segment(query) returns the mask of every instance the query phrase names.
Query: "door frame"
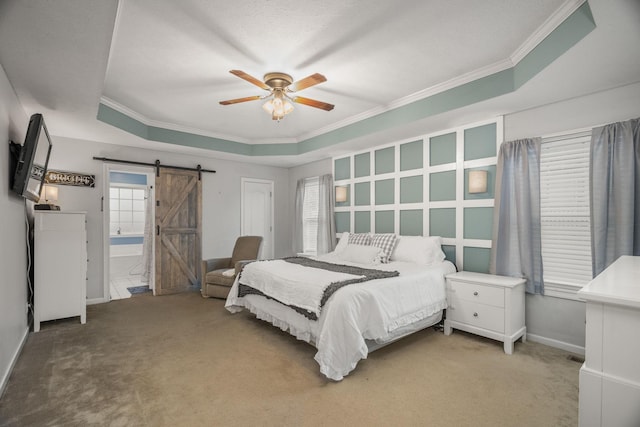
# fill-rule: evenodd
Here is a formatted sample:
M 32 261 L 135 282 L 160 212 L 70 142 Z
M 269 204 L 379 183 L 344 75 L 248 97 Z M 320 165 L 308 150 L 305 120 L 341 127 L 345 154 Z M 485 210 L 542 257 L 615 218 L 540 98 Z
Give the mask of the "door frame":
M 103 302 L 108 302 L 111 300 L 110 295 L 110 196 L 110 171 L 128 172 L 147 175 L 147 185 L 150 189 L 149 196 L 155 200 L 155 168 L 153 167 L 131 165 L 115 163 L 104 163 L 103 168 L 103 174 L 104 178 L 103 183 L 102 209 L 103 225 Z M 155 283 L 155 242 L 152 240 L 152 269 L 150 281 Z M 155 203 L 151 203 L 151 218 L 155 223 Z
M 271 232 L 270 247 L 270 252 L 274 258 L 275 256 L 274 250 L 275 240 L 274 208 L 275 193 L 274 190 L 274 181 L 262 179 L 241 177 L 241 182 L 241 227 L 240 234 L 241 236 L 245 235 L 244 225 L 245 213 L 244 200 L 245 202 L 245 183 L 253 183 L 270 184 L 270 190 L 271 194 L 270 201 L 270 207 L 271 211 L 270 216 L 270 228 Z

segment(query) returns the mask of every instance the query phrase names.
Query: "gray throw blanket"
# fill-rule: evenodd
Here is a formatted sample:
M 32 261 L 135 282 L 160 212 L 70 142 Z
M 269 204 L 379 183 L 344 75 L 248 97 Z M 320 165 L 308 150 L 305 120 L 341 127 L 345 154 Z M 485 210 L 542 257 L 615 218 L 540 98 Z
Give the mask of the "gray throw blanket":
M 343 287 L 348 285 L 372 280 L 399 276 L 399 271 L 385 271 L 330 263 L 316 260 L 304 257 L 288 257 L 281 260 L 308 267 L 349 274 L 361 277 L 335 282 L 328 285 L 324 290 L 320 305 L 321 310 L 329 298 L 337 291 Z M 239 277 L 238 297 L 253 294 L 263 296 L 281 303 L 280 301 L 267 295 L 260 291 L 251 287 L 250 283 L 242 283 L 242 271 Z M 318 320 L 318 314 L 294 305 L 284 304 L 313 321 Z M 310 280 L 312 280 L 312 271 L 310 271 Z

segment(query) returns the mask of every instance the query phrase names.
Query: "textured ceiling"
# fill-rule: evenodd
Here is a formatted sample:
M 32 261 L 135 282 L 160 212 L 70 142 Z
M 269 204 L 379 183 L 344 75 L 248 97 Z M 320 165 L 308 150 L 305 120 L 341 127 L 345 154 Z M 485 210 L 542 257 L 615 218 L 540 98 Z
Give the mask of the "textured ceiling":
M 379 144 L 576 97 L 640 81 L 640 2 L 636 0 L 590 0 L 588 4 L 596 27 L 564 47 L 562 36 L 552 42 L 544 37 L 555 32 L 585 0 L 406 0 L 399 2 L 367 0 L 249 0 L 232 2 L 213 0 L 1 0 L 0 5 L 0 62 L 27 114 L 44 112 L 50 132 L 55 136 L 169 150 L 283 166 L 291 166 Z M 471 103 L 403 119 L 402 125 L 374 126 L 408 105 L 520 64 L 527 54 L 546 42 L 545 50 L 559 48 L 558 55 L 535 71 L 525 83 L 509 91 Z M 260 101 L 221 107 L 219 100 L 264 94 L 262 90 L 228 73 L 237 68 L 259 78 L 269 71 L 283 71 L 298 79 L 317 72 L 325 75 L 329 81 L 299 93 L 303 96 L 335 104 L 335 110 L 328 112 L 300 105 L 281 122 L 275 122 L 262 110 Z M 181 131 L 183 135 L 201 135 L 231 145 L 258 147 L 331 138 L 340 132 L 339 142 L 297 154 L 250 156 L 206 146 L 186 146 L 130 132 L 97 119 L 101 104 L 149 128 Z M 355 126 L 371 128 L 365 132 L 351 132 Z

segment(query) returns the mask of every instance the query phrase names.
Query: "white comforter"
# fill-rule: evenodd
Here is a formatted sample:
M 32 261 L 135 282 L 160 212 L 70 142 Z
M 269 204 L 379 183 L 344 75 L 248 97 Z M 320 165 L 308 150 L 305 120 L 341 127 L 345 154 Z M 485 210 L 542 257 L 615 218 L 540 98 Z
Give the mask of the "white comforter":
M 357 366 L 358 361 L 367 357 L 368 349 L 365 339 L 385 342 L 398 329 L 431 316 L 447 307 L 444 276 L 455 271 L 455 267 L 448 260 L 439 264 L 428 266 L 399 262 L 376 265 L 350 264 L 361 267 L 400 272 L 400 276 L 349 285 L 340 289 L 331 297 L 323 308 L 318 321 L 312 321 L 281 304 L 257 295 L 237 296 L 238 279 L 234 284 L 224 305 L 232 314 L 247 308 L 259 318 L 267 321 L 314 345 L 318 350 L 315 359 L 319 364 L 321 373 L 332 380 L 340 380 Z M 329 254 L 316 258 L 322 261 L 349 264 Z

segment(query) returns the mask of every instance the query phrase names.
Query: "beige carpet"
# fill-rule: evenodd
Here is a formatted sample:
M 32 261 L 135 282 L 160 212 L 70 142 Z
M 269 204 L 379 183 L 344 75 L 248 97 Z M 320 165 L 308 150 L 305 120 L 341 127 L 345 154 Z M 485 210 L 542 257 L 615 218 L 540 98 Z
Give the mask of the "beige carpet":
M 97 425 L 120 426 L 303 426 L 307 425 L 394 426 L 577 426 L 579 363 L 568 359 L 569 353 L 534 343 L 517 343 L 512 357 L 504 354 L 500 343 L 457 331 L 449 338 L 431 327 L 373 353 L 340 383 L 324 379 L 313 359 L 316 349 L 245 313 L 233 315 L 224 310 L 222 300 L 202 299 L 197 293 L 157 297 L 145 295 L 88 307 L 87 325 L 80 325 L 78 318 L 44 323 L 41 332 L 30 335 L 0 403 L 0 426 L 76 426 Z

